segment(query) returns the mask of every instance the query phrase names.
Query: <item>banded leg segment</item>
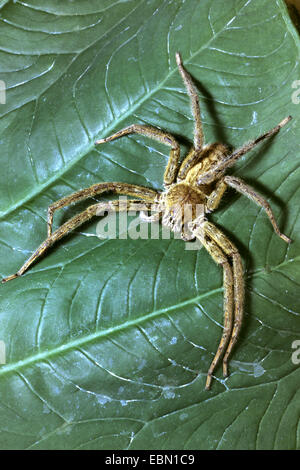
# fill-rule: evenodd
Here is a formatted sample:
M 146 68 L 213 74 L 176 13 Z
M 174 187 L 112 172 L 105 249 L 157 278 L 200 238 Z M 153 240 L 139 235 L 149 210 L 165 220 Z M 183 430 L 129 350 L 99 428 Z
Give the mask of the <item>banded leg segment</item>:
M 224 174 L 225 170 L 230 167 L 233 166 L 240 157 L 247 153 L 260 143 L 266 139 L 274 135 L 279 132 L 281 128 L 285 126 L 292 118 L 290 115 L 282 120 L 279 124 L 272 129 L 267 132 L 256 139 L 239 148 L 232 153 L 227 155 L 221 160 L 215 163 L 204 173 L 201 176 L 198 180 L 198 184 L 208 184 Z
M 207 374 L 206 384 L 205 386 L 206 390 L 210 389 L 212 379 L 212 375 L 221 358 L 226 350 L 227 345 L 230 338 L 233 325 L 233 315 L 234 293 L 234 283 L 232 269 L 225 254 L 215 241 L 206 235 L 204 226 L 202 226 L 193 231 L 193 232 L 201 242 L 216 263 L 223 267 L 224 302 L 224 326 L 222 336 L 216 353 L 212 361 Z
M 152 207 L 152 204 L 138 200 L 118 201 L 114 201 L 99 203 L 93 205 L 89 207 L 84 211 L 68 220 L 48 237 L 37 249 L 15 274 L 14 274 L 2 279 L 2 283 L 6 282 L 22 275 L 34 263 L 49 250 L 49 248 L 62 238 L 89 220 L 96 215 L 98 215 L 106 211 L 110 212 L 113 211 L 117 212 L 124 211 L 151 211 Z
M 194 132 L 194 146 L 195 150 L 202 150 L 204 143 L 204 137 L 203 132 L 198 94 L 194 84 L 192 78 L 189 73 L 185 70 L 183 66 L 181 56 L 177 51 L 176 56 L 176 60 L 178 68 L 191 100 L 191 106 L 194 119 L 195 123 Z
M 237 252 L 232 254 L 234 279 L 234 298 L 235 304 L 234 319 L 234 323 L 230 341 L 229 343 L 223 359 L 223 374 L 226 378 L 228 375 L 228 360 L 230 356 L 232 350 L 237 342 L 242 325 L 244 306 L 244 290 L 243 271 L 243 267 L 241 258 L 240 254 Z
M 278 226 L 271 208 L 267 201 L 258 193 L 255 190 L 255 189 L 248 185 L 241 179 L 237 177 L 229 176 L 225 176 L 224 181 L 230 186 L 235 189 L 242 194 L 244 194 L 258 205 L 264 209 L 277 235 L 283 240 L 287 243 L 291 243 L 293 241 L 281 232 Z
M 106 192 L 112 192 L 118 194 L 122 194 L 137 197 L 139 197 L 147 202 L 154 202 L 157 195 L 156 191 L 140 186 L 116 182 L 107 182 L 103 183 L 97 183 L 88 188 L 83 189 L 61 199 L 52 204 L 48 207 L 48 212 L 47 223 L 48 229 L 47 236 L 50 237 L 52 232 L 53 216 L 55 211 L 69 205 Z
M 164 183 L 168 185 L 168 184 L 172 184 L 175 180 L 178 168 L 179 159 L 180 155 L 180 146 L 176 140 L 172 135 L 152 126 L 146 126 L 137 124 L 133 124 L 121 130 L 110 136 L 96 141 L 95 144 L 99 144 L 106 143 L 129 134 L 135 133 L 147 136 L 147 137 L 151 138 L 171 147 L 170 155 L 166 169 L 164 175 Z
M 206 234 L 213 239 L 218 246 L 222 249 L 224 253 L 232 259 L 234 294 L 234 321 L 233 328 L 228 346 L 223 359 L 223 374 L 226 378 L 228 374 L 228 359 L 235 344 L 236 344 L 240 330 L 242 325 L 244 305 L 244 292 L 243 267 L 241 257 L 236 247 L 224 234 L 224 233 L 213 224 L 207 221 L 205 221 L 203 225 L 203 229 Z
M 279 132 L 281 128 L 288 124 L 288 123 L 293 117 L 289 116 L 280 121 L 280 123 L 270 130 L 260 136 L 254 140 L 249 142 L 240 148 L 237 149 L 222 162 L 221 162 L 216 166 L 219 171 L 226 168 L 230 167 L 242 156 L 251 150 L 260 143 L 265 140 L 273 136 Z
M 218 207 L 223 196 L 227 188 L 227 184 L 225 183 L 223 179 L 217 183 L 215 190 L 212 191 L 209 196 L 207 200 L 206 207 L 207 208 L 209 212 L 213 211 Z

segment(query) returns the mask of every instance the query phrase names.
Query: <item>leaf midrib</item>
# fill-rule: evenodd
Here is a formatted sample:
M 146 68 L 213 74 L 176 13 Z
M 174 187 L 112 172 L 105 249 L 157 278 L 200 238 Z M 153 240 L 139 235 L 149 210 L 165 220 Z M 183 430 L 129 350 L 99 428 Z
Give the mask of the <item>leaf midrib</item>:
M 104 329 L 67 342 L 62 345 L 49 350 L 45 351 L 39 353 L 8 365 L 3 365 L 0 369 L 0 376 L 27 366 L 33 363 L 38 362 L 71 350 L 77 349 L 83 345 L 87 344 L 96 340 L 119 332 L 131 327 L 133 327 L 162 315 L 171 311 L 179 309 L 191 304 L 195 304 L 202 299 L 223 291 L 223 288 L 217 288 L 205 293 L 182 302 L 160 309 L 154 311 L 150 313 L 147 313 L 132 320 L 129 320 L 119 325 Z
M 175 310 L 191 305 L 196 305 L 201 300 L 215 294 L 219 293 L 223 291 L 223 287 L 221 287 L 191 298 L 185 301 L 156 310 L 150 313 L 147 313 L 137 317 L 133 320 L 129 320 L 119 325 L 104 329 L 81 337 L 68 342 L 60 346 L 39 353 L 28 357 L 24 359 L 7 365 L 3 365 L 0 369 L 0 376 L 23 368 L 32 364 L 69 351 L 78 349 L 82 346 L 99 339 L 108 337 L 109 335 L 118 333 L 128 328 L 138 326 L 143 323 Z M 300 256 L 286 261 L 272 268 L 272 271 L 276 271 L 287 263 L 300 261 Z M 265 271 L 260 270 L 251 274 L 251 277 L 267 274 Z

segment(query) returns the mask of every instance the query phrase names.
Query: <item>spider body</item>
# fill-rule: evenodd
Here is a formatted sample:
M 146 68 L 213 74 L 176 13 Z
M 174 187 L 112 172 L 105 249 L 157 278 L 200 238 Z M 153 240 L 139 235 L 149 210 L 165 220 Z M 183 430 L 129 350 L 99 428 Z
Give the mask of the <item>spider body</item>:
M 216 191 L 220 178 L 226 173 L 224 168 L 217 175 L 210 173 L 211 168 L 225 161 L 225 159 L 229 152 L 228 148 L 219 142 L 205 146 L 200 152 L 193 147 L 181 165 L 181 167 L 175 183 L 170 185 L 165 185 L 166 189 L 161 195 L 159 199 L 160 203 L 159 208 L 163 214 L 162 223 L 175 232 L 180 232 L 182 240 L 186 241 L 196 238 L 189 229 L 188 224 L 207 213 L 214 211 L 214 206 L 207 205 L 207 201 L 211 201 Z M 201 183 L 202 180 L 206 181 L 206 185 Z M 190 161 L 194 162 L 191 167 Z
M 178 52 L 176 58 L 177 66 L 190 97 L 192 113 L 195 121 L 194 134 L 194 145 L 181 164 L 179 163 L 180 147 L 175 138 L 170 134 L 154 127 L 136 124 L 127 127 L 106 138 L 98 140 L 95 144 L 102 144 L 132 133 L 142 134 L 171 147 L 169 159 L 164 175 L 164 191 L 158 192 L 151 189 L 131 184 L 116 182 L 99 183 L 85 189 L 80 190 L 53 203 L 48 209 L 47 224 L 48 228 L 47 237 L 18 271 L 17 273 L 2 279 L 3 283 L 20 276 L 55 243 L 63 237 L 96 215 L 105 211 L 122 211 L 139 210 L 143 219 L 149 222 L 162 217 L 162 223 L 175 232 L 179 232 L 183 240 L 198 239 L 213 259 L 223 270 L 224 300 L 224 327 L 217 351 L 214 355 L 208 371 L 205 388 L 210 388 L 214 371 L 221 358 L 223 362 L 223 375 L 228 376 L 228 360 L 232 350 L 237 341 L 243 320 L 244 296 L 243 267 L 241 257 L 237 249 L 221 230 L 209 221 L 206 216 L 217 208 L 227 188 L 231 187 L 250 198 L 254 202 L 264 209 L 276 233 L 284 242 L 291 243 L 290 239 L 280 231 L 271 208 L 266 200 L 240 178 L 226 174 L 226 170 L 230 167 L 241 157 L 266 138 L 273 136 L 291 120 L 290 116 L 283 119 L 277 126 L 232 152 L 222 143 L 204 145 L 204 141 L 198 96 L 191 77 L 184 68 Z M 125 194 L 138 199 L 116 200 L 94 204 L 70 219 L 53 232 L 52 229 L 54 212 L 61 208 L 105 192 L 112 192 L 116 194 Z M 148 212 L 154 212 L 149 217 Z
M 192 187 L 186 183 L 183 182 L 175 184 L 166 190 L 166 192 L 161 194 L 159 207 L 163 215 L 162 218 L 162 223 L 175 232 L 180 232 L 183 239 L 186 240 L 186 235 L 183 231 L 187 223 L 195 219 L 197 215 L 197 207 L 204 207 L 206 198 L 204 192 L 197 188 Z

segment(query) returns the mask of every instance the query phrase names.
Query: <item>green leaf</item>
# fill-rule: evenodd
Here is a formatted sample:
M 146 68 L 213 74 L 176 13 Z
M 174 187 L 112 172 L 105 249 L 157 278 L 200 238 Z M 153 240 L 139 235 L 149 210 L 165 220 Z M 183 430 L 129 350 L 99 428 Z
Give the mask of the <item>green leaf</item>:
M 299 365 L 292 361 L 293 342 L 299 338 L 299 260 L 299 130 L 300 106 L 292 102 L 293 82 L 299 79 L 299 40 L 282 1 L 252 0 L 101 1 L 73 2 L 31 0 L 24 2 L 1 2 L 0 58 L 1 68 L 0 79 L 6 83 L 6 104 L 0 104 L 1 160 L 0 191 L 0 272 L 3 277 L 14 273 L 46 237 L 47 206 L 64 196 L 99 181 L 123 181 L 160 190 L 169 149 L 142 136 L 131 136 L 94 148 L 94 140 L 132 123 L 147 123 L 166 130 L 178 137 L 185 153 L 193 141 L 193 122 L 188 97 L 175 63 L 175 52 L 180 50 L 185 65 L 194 78 L 199 91 L 206 142 L 221 141 L 237 147 L 263 133 L 291 114 L 294 119 L 273 138 L 242 158 L 232 171 L 259 190 L 269 201 L 283 231 L 295 241 L 288 246 L 275 235 L 265 213 L 246 198 L 228 190 L 220 209 L 210 217 L 238 246 L 245 266 L 246 304 L 243 329 L 230 364 L 231 376 L 224 381 L 219 367 L 210 392 L 204 390 L 206 373 L 221 336 L 223 311 L 222 271 L 204 250 L 187 250 L 183 241 L 175 239 L 100 240 L 96 235 L 98 220 L 91 221 L 57 244 L 22 277 L 0 286 L 0 340 L 6 345 L 6 363 L 0 367 L 0 449 L 299 449 Z M 62 209 L 55 217 L 56 227 L 92 202 Z

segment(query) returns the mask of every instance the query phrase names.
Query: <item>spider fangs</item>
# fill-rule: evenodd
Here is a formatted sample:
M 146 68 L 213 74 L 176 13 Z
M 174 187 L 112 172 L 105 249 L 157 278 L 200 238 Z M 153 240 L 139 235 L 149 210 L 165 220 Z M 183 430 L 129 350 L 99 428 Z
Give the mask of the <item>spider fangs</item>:
M 235 246 L 220 229 L 206 219 L 205 214 L 214 211 L 218 206 L 225 191 L 228 186 L 245 195 L 265 210 L 275 232 L 284 242 L 291 243 L 290 239 L 280 231 L 268 202 L 241 179 L 235 176 L 225 175 L 226 170 L 234 164 L 239 158 L 265 139 L 273 136 L 290 121 L 291 116 L 286 117 L 276 126 L 256 139 L 247 143 L 231 153 L 225 145 L 219 143 L 204 145 L 204 141 L 198 96 L 190 75 L 183 67 L 180 54 L 176 53 L 177 65 L 190 98 L 192 113 L 195 121 L 194 132 L 194 145 L 184 160 L 179 165 L 180 147 L 173 135 L 159 129 L 145 125 L 134 124 L 119 131 L 109 137 L 98 140 L 95 144 L 102 144 L 132 133 L 137 133 L 156 140 L 171 147 L 169 159 L 164 175 L 164 184 L 165 190 L 161 193 L 147 188 L 125 183 L 114 182 L 98 183 L 88 188 L 83 189 L 61 199 L 49 206 L 47 219 L 48 235 L 46 239 L 23 265 L 17 273 L 2 279 L 3 283 L 20 276 L 57 241 L 96 215 L 104 211 L 121 211 L 140 210 L 144 220 L 150 221 L 162 215 L 162 223 L 169 226 L 174 231 L 180 231 L 184 240 L 198 238 L 215 262 L 223 267 L 224 299 L 224 327 L 219 345 L 208 371 L 205 388 L 210 389 L 213 373 L 220 359 L 223 358 L 223 376 L 228 376 L 228 360 L 232 350 L 237 341 L 243 320 L 244 298 L 243 268 L 240 254 Z M 79 214 L 71 218 L 52 233 L 53 214 L 58 209 L 105 192 L 128 195 L 140 199 L 130 199 L 126 201 L 115 201 L 95 203 Z M 188 216 L 184 210 L 185 206 L 189 207 Z M 155 213 L 151 216 L 146 216 L 147 211 Z M 199 206 L 202 210 L 197 212 Z

